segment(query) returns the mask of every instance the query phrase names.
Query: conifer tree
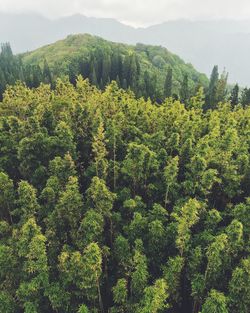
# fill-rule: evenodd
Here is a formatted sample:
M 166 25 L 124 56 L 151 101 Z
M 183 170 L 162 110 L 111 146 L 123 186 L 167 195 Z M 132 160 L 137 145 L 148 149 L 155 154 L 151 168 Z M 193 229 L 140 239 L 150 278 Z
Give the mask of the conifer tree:
M 189 96 L 189 89 L 188 76 L 186 73 L 183 78 L 183 81 L 181 87 L 180 94 L 181 102 L 182 100 L 185 104 L 186 100 L 188 100 Z
M 212 312 L 217 313 L 227 313 L 229 312 L 227 308 L 227 300 L 223 293 L 217 291 L 213 289 L 210 292 L 208 297 L 202 307 L 202 309 L 201 313 L 208 313 Z
M 173 78 L 173 72 L 172 68 L 168 68 L 168 69 L 165 81 L 164 88 L 164 97 L 167 98 L 172 96 L 172 92 Z
M 237 83 L 232 90 L 231 93 L 230 100 L 233 107 L 237 105 L 239 102 L 239 87 Z
M 92 149 L 94 156 L 95 168 L 96 172 L 96 176 L 100 178 L 105 179 L 107 175 L 108 163 L 106 159 L 107 153 L 107 151 L 105 145 L 106 141 L 105 138 L 105 134 L 104 130 L 103 123 L 101 120 L 96 133 L 93 137 Z
M 52 77 L 50 69 L 46 59 L 44 59 L 43 70 L 43 81 L 48 84 L 52 85 Z
M 214 108 L 217 102 L 217 97 L 216 99 L 218 84 L 219 79 L 218 66 L 214 66 L 214 67 L 211 74 L 208 91 L 206 105 L 207 108 Z
M 245 107 L 246 107 L 250 105 L 250 88 L 244 88 L 241 94 L 240 102 L 244 108 Z

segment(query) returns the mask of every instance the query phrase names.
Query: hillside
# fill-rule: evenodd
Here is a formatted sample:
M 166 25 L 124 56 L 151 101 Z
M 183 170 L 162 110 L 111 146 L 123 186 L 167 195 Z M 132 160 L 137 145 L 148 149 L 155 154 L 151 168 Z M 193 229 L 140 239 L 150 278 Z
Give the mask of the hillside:
M 102 88 L 113 79 L 119 81 L 119 85 L 125 88 L 129 87 L 139 96 L 143 95 L 163 99 L 164 97 L 164 84 L 166 79 L 167 71 L 171 68 L 173 74 L 172 89 L 172 93 L 180 96 L 183 80 L 187 75 L 188 81 L 188 87 L 190 95 L 195 93 L 198 86 L 208 87 L 208 80 L 206 76 L 196 71 L 191 64 L 187 64 L 177 56 L 162 47 L 139 44 L 135 46 L 107 41 L 99 37 L 92 36 L 87 34 L 81 34 L 77 35 L 70 35 L 64 40 L 59 41 L 53 44 L 45 46 L 34 51 L 24 54 L 22 58 L 24 65 L 42 65 L 45 59 L 46 59 L 53 75 L 56 77 L 64 75 L 68 75 L 73 79 L 79 74 L 89 78 L 96 85 Z
M 97 18 L 91 18 L 79 14 L 60 18 L 53 20 L 34 14 L 14 14 L 0 13 L 0 38 L 1 42 L 10 42 L 14 52 L 16 53 L 29 51 L 64 38 L 69 34 L 86 33 L 99 36 L 108 40 L 130 44 L 135 44 L 139 42 L 146 44 L 160 45 L 166 47 L 171 51 L 177 54 L 187 62 L 191 62 L 198 70 L 209 75 L 214 65 L 217 64 L 221 70 L 225 67 L 230 74 L 229 79 L 230 83 L 240 83 L 243 87 L 250 85 L 249 74 L 250 63 L 248 55 L 250 48 L 250 20 L 239 21 L 233 20 L 203 20 L 199 21 L 181 20 L 168 21 L 164 23 L 143 28 L 135 28 L 123 24 L 113 19 Z

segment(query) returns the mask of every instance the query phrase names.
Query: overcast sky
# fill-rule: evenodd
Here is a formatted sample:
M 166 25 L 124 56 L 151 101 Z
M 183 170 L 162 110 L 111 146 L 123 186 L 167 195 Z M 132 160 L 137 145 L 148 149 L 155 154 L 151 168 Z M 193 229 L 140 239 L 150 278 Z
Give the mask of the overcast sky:
M 134 26 L 144 26 L 159 23 L 164 21 L 183 18 L 194 19 L 226 18 L 241 19 L 250 19 L 250 0 L 0 0 L 0 11 L 17 13 L 22 12 L 35 12 L 46 16 L 52 18 L 79 13 L 89 16 L 100 17 L 110 17 Z

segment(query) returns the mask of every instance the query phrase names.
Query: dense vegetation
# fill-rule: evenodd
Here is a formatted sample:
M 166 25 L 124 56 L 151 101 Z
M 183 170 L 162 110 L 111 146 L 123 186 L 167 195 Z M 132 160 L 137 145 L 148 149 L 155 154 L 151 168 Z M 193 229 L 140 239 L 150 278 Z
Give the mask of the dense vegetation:
M 220 103 L 211 110 L 206 107 L 202 88 L 184 104 L 169 97 L 160 105 L 149 100 L 138 99 L 129 91 L 120 90 L 114 81 L 103 92 L 79 77 L 74 87 L 69 81 L 58 79 L 52 91 L 48 84 L 31 89 L 20 83 L 6 89 L 0 108 L 0 312 L 9 313 L 63 313 L 111 312 L 136 313 L 226 313 L 231 312 L 248 313 L 250 305 L 250 260 L 249 256 L 250 216 L 250 164 L 249 156 L 250 134 L 250 107 L 229 103 Z M 217 81 L 215 68 L 212 82 Z M 210 89 L 214 90 L 214 84 L 210 83 Z
M 250 105 L 250 88 L 240 89 L 237 84 L 232 88 L 227 85 L 227 73 L 223 72 L 220 76 L 218 66 L 214 66 L 209 83 L 205 75 L 199 73 L 189 64 L 185 64 L 178 56 L 174 55 L 164 48 L 140 44 L 133 46 L 109 42 L 98 37 L 87 35 L 74 35 L 50 45 L 41 48 L 23 55 L 13 55 L 10 44 L 2 44 L 0 56 L 0 100 L 7 85 L 12 85 L 19 80 L 24 81 L 29 88 L 37 88 L 41 82 L 49 84 L 54 88 L 57 78 L 68 76 L 72 84 L 76 85 L 76 78 L 79 74 L 89 79 L 92 84 L 103 90 L 112 80 L 116 81 L 119 87 L 132 90 L 138 98 L 142 96 L 146 99 L 148 98 L 159 103 L 163 102 L 166 97 L 172 97 L 185 102 L 195 95 L 202 85 L 206 95 L 206 108 L 214 108 L 218 103 L 227 99 L 235 106 L 240 102 L 243 106 Z
M 16 81 L 21 81 L 25 82 L 27 86 L 31 88 L 35 88 L 39 86 L 41 82 L 53 85 L 53 78 L 46 60 L 43 61 L 43 66 L 24 64 L 21 56 L 17 56 L 13 55 L 10 45 L 8 44 L 1 44 L 0 61 L 0 99 L 2 99 L 2 96 L 5 90 L 7 85 L 13 85 Z
M 142 96 L 161 101 L 167 96 L 174 95 L 183 99 L 195 93 L 200 86 L 208 87 L 208 80 L 205 75 L 197 72 L 191 64 L 186 64 L 177 56 L 171 53 L 165 48 L 139 44 L 132 46 L 110 42 L 100 38 L 88 35 L 72 35 L 65 39 L 44 47 L 32 52 L 17 56 L 13 56 L 9 45 L 4 45 L 2 53 L 0 57 L 4 66 L 0 66 L 0 80 L 0 84 L 13 83 L 14 78 L 24 80 L 28 87 L 38 87 L 40 82 L 50 83 L 54 84 L 56 79 L 65 75 L 69 76 L 71 83 L 75 84 L 76 77 L 80 74 L 85 78 L 89 78 L 91 83 L 102 89 L 113 80 L 116 80 L 119 86 L 125 89 L 129 88 L 135 92 L 138 97 Z M 5 82 L 1 76 L 4 73 Z M 9 78 L 11 72 L 12 78 Z

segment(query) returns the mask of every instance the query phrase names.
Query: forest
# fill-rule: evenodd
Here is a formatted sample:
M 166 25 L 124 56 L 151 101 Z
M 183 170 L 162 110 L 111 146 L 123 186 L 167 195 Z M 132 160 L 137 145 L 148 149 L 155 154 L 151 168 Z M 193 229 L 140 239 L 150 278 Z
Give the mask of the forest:
M 250 305 L 250 213 L 250 107 L 247 99 L 248 89 L 239 97 L 239 86 L 235 86 L 227 99 L 225 80 L 218 78 L 218 67 L 214 68 L 207 90 L 200 86 L 193 95 L 182 98 L 169 94 L 160 103 L 155 97 L 139 97 L 130 89 L 121 89 L 117 81 L 108 82 L 106 87 L 98 88 L 80 75 L 74 79 L 63 77 L 50 79 L 48 63 L 44 62 L 42 84 L 24 83 L 19 75 L 26 75 L 18 69 L 22 59 L 12 56 L 8 45 L 3 47 L 0 60 L 1 78 L 7 81 L 0 108 L 0 313 L 248 313 Z M 14 59 L 5 63 L 5 57 Z
M 238 85 L 230 86 L 228 82 L 228 73 L 224 71 L 220 74 L 218 66 L 214 66 L 209 80 L 205 75 L 196 71 L 191 64 L 187 64 L 178 57 L 162 47 L 139 44 L 132 46 L 107 41 L 99 37 L 91 36 L 87 34 L 69 35 L 66 39 L 24 54 L 14 55 L 9 43 L 1 44 L 0 61 L 0 100 L 8 84 L 12 85 L 19 81 L 23 81 L 30 88 L 37 88 L 41 83 L 50 84 L 52 88 L 55 88 L 57 78 L 69 77 L 70 82 L 75 86 L 78 75 L 89 79 L 90 83 L 102 90 L 114 80 L 120 88 L 133 91 L 137 98 L 144 97 L 145 101 L 149 98 L 158 103 L 162 103 L 167 96 L 185 102 L 197 93 L 200 87 L 204 88 L 206 108 L 214 108 L 219 102 L 230 101 L 234 106 L 240 102 L 244 107 L 250 104 L 250 88 L 243 88 Z
M 186 64 L 177 56 L 171 53 L 166 48 L 138 44 L 135 46 L 131 46 L 107 41 L 101 38 L 86 34 L 82 35 L 73 35 L 69 36 L 64 40 L 59 41 L 55 43 L 21 55 L 13 55 L 10 45 L 8 43 L 2 45 L 2 51 L 0 55 L 0 95 L 2 95 L 7 85 L 12 84 L 18 80 L 24 81 L 29 88 L 37 88 L 41 82 L 50 84 L 54 87 L 57 78 L 69 77 L 71 83 L 75 85 L 77 76 L 81 74 L 84 78 L 88 78 L 92 84 L 103 90 L 111 81 L 115 80 L 120 88 L 132 90 L 138 98 L 142 96 L 146 99 L 149 97 L 157 102 L 161 102 L 167 97 L 171 96 L 184 100 L 188 97 L 195 94 L 201 85 L 206 89 L 209 83 L 206 76 L 196 71 L 191 64 Z

